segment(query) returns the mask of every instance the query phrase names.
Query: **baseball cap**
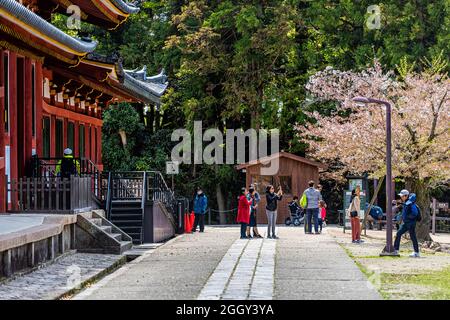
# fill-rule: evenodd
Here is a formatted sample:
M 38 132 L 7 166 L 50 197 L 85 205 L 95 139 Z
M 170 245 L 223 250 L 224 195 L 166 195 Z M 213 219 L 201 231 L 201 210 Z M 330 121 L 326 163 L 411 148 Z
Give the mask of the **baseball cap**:
M 64 151 L 64 154 L 67 155 L 71 155 L 72 154 L 72 150 L 70 148 L 66 148 Z
M 409 191 L 405 189 L 401 190 L 401 192 L 397 195 L 402 196 L 408 196 L 409 195 Z

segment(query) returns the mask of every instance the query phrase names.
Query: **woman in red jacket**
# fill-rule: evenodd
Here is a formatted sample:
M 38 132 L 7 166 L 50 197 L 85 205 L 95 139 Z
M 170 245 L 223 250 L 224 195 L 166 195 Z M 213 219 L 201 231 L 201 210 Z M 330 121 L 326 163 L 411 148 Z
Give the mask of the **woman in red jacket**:
M 248 200 L 247 197 L 248 191 L 246 188 L 242 188 L 241 193 L 239 200 L 238 206 L 237 223 L 241 223 L 241 239 L 246 239 L 248 238 L 246 234 L 247 225 L 249 224 L 250 216 L 250 206 L 252 202 L 252 200 Z

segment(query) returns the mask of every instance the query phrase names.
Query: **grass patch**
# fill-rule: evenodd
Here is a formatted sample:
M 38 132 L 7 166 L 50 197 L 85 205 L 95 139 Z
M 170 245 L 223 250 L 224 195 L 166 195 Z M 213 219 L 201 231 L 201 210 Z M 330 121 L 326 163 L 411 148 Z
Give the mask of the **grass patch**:
M 450 300 L 450 266 L 442 270 L 429 272 L 421 274 L 383 274 L 381 279 L 382 279 L 383 284 L 392 286 L 398 284 L 409 284 L 427 287 L 431 290 L 430 295 L 420 297 L 424 299 L 443 300 Z

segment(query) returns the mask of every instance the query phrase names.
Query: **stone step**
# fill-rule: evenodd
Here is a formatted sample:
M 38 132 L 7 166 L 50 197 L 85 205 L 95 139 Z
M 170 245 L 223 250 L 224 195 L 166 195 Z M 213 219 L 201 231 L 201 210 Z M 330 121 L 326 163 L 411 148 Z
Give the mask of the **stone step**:
M 131 249 L 133 245 L 134 244 L 130 241 L 120 241 L 120 252 L 122 253 Z
M 115 239 L 119 241 L 123 240 L 122 239 L 122 234 L 118 233 L 110 233 L 110 236 Z
M 111 234 L 112 232 L 112 227 L 110 226 L 100 226 L 99 228 L 106 232 L 107 233 Z
M 91 218 L 90 221 L 95 224 L 99 226 L 102 226 L 102 219 L 100 218 Z

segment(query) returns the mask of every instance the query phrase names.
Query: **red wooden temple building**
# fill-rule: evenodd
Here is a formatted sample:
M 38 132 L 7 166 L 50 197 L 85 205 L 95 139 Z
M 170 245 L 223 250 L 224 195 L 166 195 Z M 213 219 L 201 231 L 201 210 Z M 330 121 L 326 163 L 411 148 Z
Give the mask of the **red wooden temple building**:
M 27 166 L 33 154 L 40 158 L 61 158 L 65 148 L 72 148 L 75 157 L 88 159 L 101 170 L 102 166 L 101 130 L 102 126 L 102 113 L 110 104 L 121 101 L 158 105 L 167 87 L 167 78 L 164 73 L 151 77 L 147 76 L 145 67 L 140 70 L 129 71 L 123 69 L 120 58 L 101 56 L 95 53 L 97 43 L 89 39 L 71 37 L 50 23 L 52 14 L 56 12 L 65 14 L 69 5 L 77 5 L 81 11 L 80 16 L 83 21 L 103 27 L 112 31 L 125 22 L 129 15 L 138 12 L 139 8 L 122 0 L 0 0 L 0 112 L 1 116 L 0 121 L 0 213 L 7 211 L 10 201 L 6 187 L 7 180 L 18 179 L 27 175 Z

